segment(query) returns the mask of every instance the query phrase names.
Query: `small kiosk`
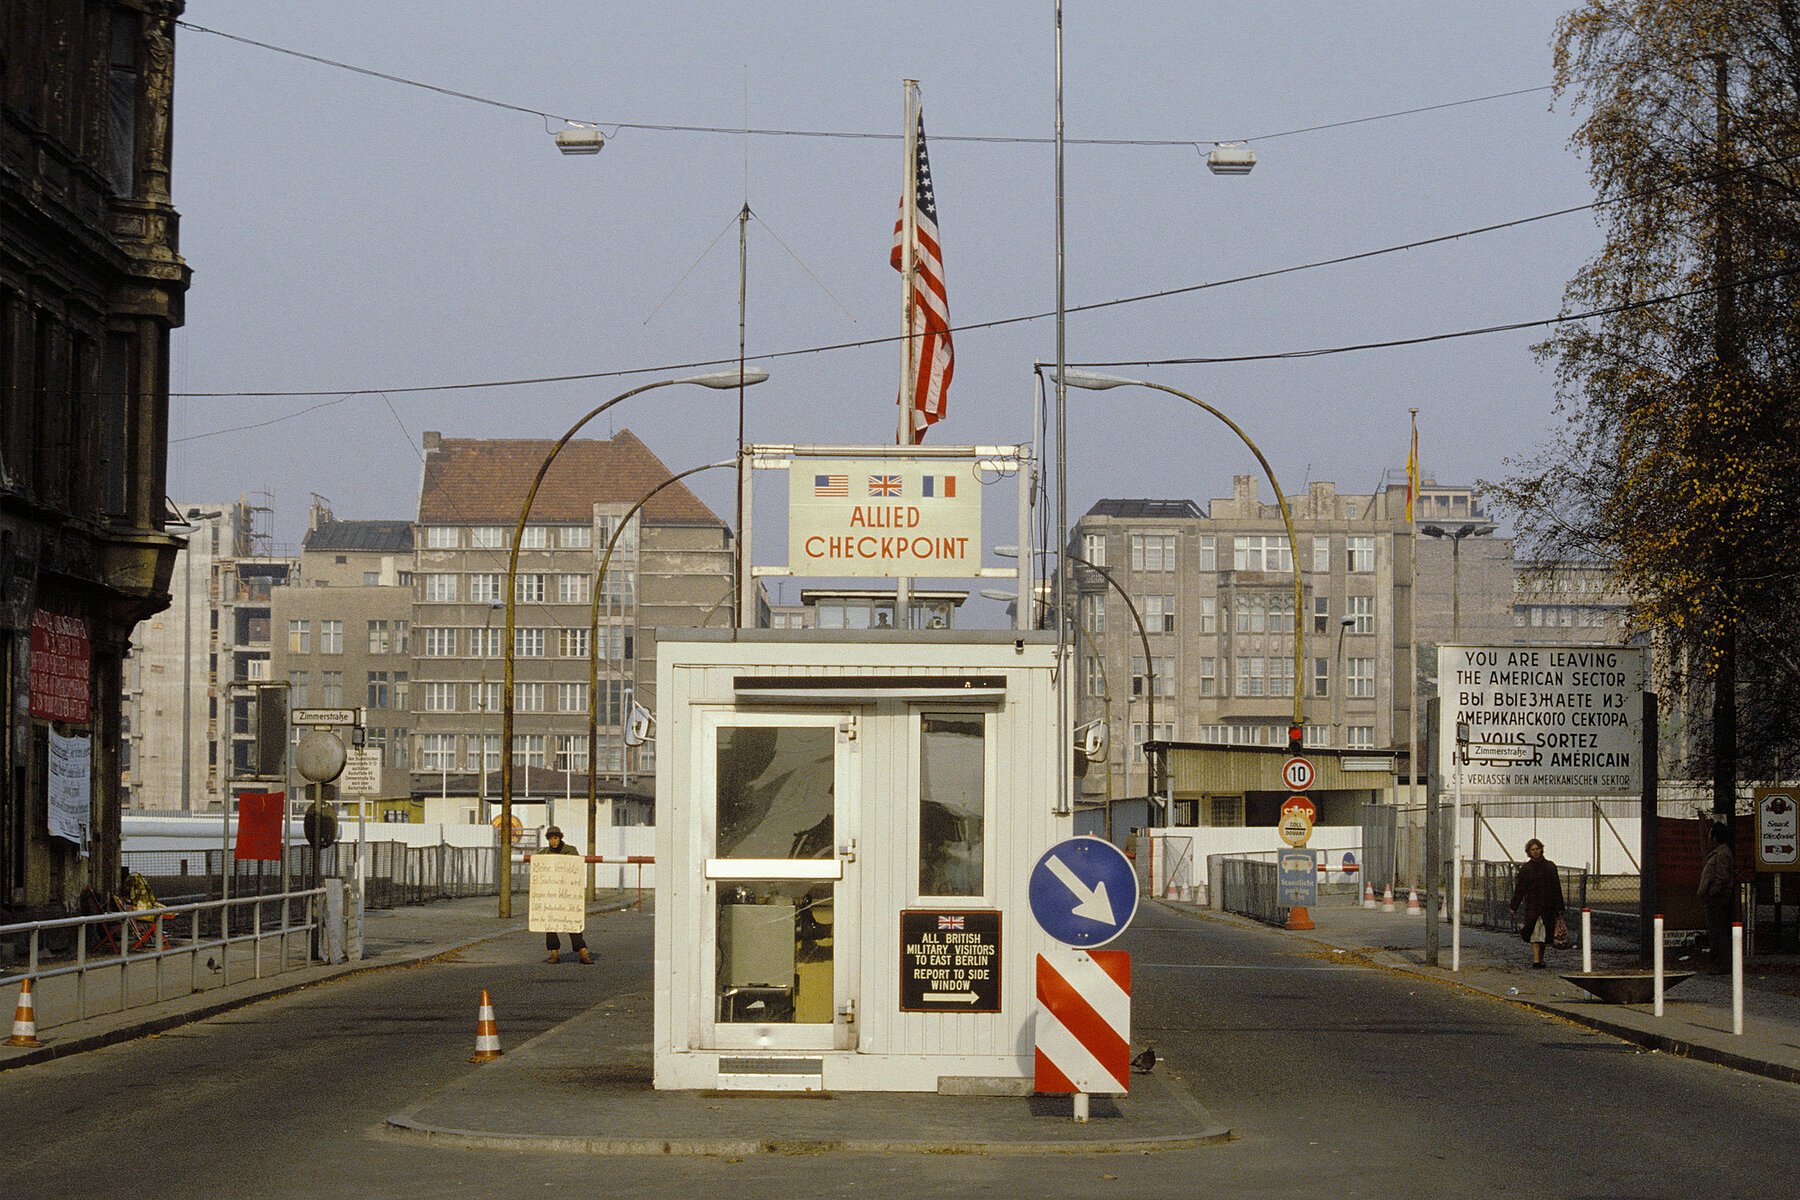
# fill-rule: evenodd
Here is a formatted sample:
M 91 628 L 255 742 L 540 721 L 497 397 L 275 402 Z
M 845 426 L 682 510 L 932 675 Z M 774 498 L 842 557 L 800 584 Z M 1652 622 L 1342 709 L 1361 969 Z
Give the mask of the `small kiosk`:
M 1034 961 L 1049 941 L 1032 920 L 1028 878 L 1043 851 L 1072 832 L 1071 817 L 1059 814 L 1058 776 L 1069 770 L 1072 748 L 1059 739 L 1055 635 L 1028 631 L 664 631 L 658 640 L 658 775 L 654 1074 L 658 1089 L 855 1090 L 1025 1093 L 1033 1073 Z

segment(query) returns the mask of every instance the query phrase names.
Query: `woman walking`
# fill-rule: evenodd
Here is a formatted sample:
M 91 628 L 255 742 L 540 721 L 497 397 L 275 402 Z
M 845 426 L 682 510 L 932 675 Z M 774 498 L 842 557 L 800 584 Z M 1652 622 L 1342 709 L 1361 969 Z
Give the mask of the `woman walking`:
M 1544 955 L 1546 942 L 1552 940 L 1565 906 L 1558 869 L 1544 854 L 1543 842 L 1533 837 L 1526 845 L 1527 860 L 1519 869 L 1510 908 L 1521 916 L 1521 937 L 1533 946 L 1533 968 L 1542 969 L 1546 966 Z

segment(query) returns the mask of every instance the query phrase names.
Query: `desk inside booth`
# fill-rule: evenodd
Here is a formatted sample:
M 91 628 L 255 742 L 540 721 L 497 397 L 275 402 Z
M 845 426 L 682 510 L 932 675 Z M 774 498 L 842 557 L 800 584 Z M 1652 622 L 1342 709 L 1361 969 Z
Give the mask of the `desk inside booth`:
M 718 1020 L 722 1022 L 786 1023 L 830 1023 L 833 1019 L 833 921 L 832 884 L 813 881 L 770 882 L 721 888 L 718 917 Z

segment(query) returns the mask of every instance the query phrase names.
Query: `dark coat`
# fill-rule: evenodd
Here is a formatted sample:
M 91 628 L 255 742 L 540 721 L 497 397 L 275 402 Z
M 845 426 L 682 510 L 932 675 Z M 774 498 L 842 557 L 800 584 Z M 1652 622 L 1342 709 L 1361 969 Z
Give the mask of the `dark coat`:
M 1555 921 L 1565 908 L 1558 870 L 1553 862 L 1543 857 L 1525 862 L 1519 869 L 1511 902 L 1511 909 L 1521 915 L 1521 938 L 1529 942 L 1532 929 L 1540 918 L 1544 920 L 1547 933 L 1553 933 Z

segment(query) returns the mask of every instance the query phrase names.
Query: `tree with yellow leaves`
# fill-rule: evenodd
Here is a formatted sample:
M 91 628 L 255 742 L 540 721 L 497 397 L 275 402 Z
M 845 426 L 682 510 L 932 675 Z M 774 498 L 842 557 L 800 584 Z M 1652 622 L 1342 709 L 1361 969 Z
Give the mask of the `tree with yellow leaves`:
M 1686 722 L 1696 772 L 1710 766 L 1715 812 L 1734 812 L 1739 766 L 1756 775 L 1792 774 L 1800 726 L 1800 339 L 1800 15 L 1795 0 L 1590 0 L 1561 20 L 1555 45 L 1557 89 L 1584 117 L 1575 136 L 1601 199 L 1606 244 L 1565 290 L 1565 311 L 1603 314 L 1570 324 L 1538 350 L 1557 370 L 1563 426 L 1558 440 L 1530 460 L 1514 462 L 1495 499 L 1518 514 L 1519 538 L 1547 559 L 1605 561 L 1633 600 L 1635 626 L 1668 649 L 1671 712 Z

